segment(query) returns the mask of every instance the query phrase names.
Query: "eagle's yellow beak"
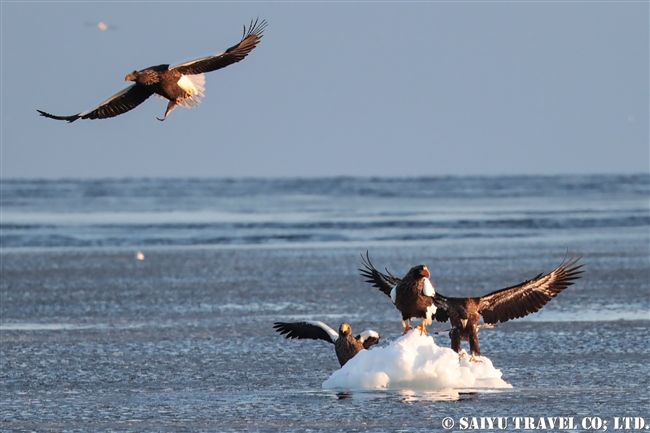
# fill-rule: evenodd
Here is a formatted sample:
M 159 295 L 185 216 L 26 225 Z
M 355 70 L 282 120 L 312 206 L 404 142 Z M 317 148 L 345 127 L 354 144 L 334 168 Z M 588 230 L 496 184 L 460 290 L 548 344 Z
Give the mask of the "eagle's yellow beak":
M 424 266 L 420 273 L 422 277 L 429 278 L 430 278 L 430 273 L 427 267 L 425 266 Z
M 349 325 L 345 324 L 341 327 L 342 332 L 349 332 L 350 328 Z
M 135 79 L 136 79 L 134 74 L 131 73 L 127 75 L 126 74 L 125 81 L 135 81 Z

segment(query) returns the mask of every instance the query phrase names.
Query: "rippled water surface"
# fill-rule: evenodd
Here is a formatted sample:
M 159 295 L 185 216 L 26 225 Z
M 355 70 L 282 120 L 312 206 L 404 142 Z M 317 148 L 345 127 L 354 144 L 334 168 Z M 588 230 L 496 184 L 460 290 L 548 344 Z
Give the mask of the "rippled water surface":
M 599 417 L 613 425 L 615 417 L 643 417 L 650 424 L 649 252 L 648 176 L 589 176 L 585 177 L 273 180 L 129 180 L 37 182 L 11 181 L 2 183 L 2 278 L 0 282 L 0 431 L 438 431 L 445 417 L 452 417 L 458 430 L 461 417 L 508 417 L 514 431 L 513 417 L 574 417 L 577 425 L 586 417 Z M 480 332 L 481 348 L 514 388 L 510 390 L 381 391 L 324 391 L 321 385 L 339 366 L 332 346 L 322 341 L 288 341 L 273 333 L 272 322 L 300 319 L 322 320 L 334 327 L 345 321 L 358 331 L 371 327 L 381 333 L 386 345 L 401 334 L 400 316 L 388 298 L 358 276 L 359 255 L 368 249 L 376 265 L 402 275 L 414 264 L 427 263 L 437 290 L 449 296 L 478 295 L 523 281 L 560 264 L 568 250 L 584 254 L 585 276 L 536 314 Z M 449 346 L 448 336 L 435 336 L 438 345 Z M 144 252 L 145 260 L 136 260 L 136 251 Z

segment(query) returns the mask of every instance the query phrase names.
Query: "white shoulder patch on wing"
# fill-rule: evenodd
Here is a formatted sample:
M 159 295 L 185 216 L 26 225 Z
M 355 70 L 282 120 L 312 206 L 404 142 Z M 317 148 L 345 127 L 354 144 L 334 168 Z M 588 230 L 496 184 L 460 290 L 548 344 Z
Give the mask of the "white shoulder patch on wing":
M 305 321 L 305 322 L 315 326 L 319 327 L 327 332 L 330 336 L 333 342 L 337 342 L 336 341 L 339 337 L 338 333 L 333 329 L 324 323 L 319 321 Z
M 360 342 L 364 342 L 369 338 L 373 337 L 379 339 L 380 337 L 378 333 L 372 330 L 367 330 L 360 334 Z
M 424 296 L 433 297 L 435 294 L 435 290 L 432 284 L 429 279 L 425 277 L 424 279 L 424 283 L 422 293 Z
M 396 300 L 396 290 L 397 286 L 398 285 L 394 286 L 390 293 L 391 301 L 392 299 L 393 304 L 395 304 Z
M 428 307 L 427 308 L 426 312 L 426 316 L 425 323 L 427 325 L 431 324 L 433 320 L 433 318 L 437 310 L 436 306 L 432 304 Z

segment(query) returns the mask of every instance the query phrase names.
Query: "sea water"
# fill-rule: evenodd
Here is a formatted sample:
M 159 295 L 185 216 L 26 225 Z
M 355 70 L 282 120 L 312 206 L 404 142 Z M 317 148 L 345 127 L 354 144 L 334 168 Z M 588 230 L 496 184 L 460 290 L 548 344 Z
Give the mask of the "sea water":
M 572 421 L 579 430 L 591 430 L 606 421 L 609 429 L 642 418 L 650 425 L 649 400 L 649 176 L 617 176 L 452 177 L 405 179 L 152 179 L 32 181 L 4 179 L 1 186 L 0 377 L 0 431 L 437 431 L 454 422 L 452 429 L 487 426 L 488 418 L 510 421 L 507 428 L 541 427 L 540 418 Z M 346 321 L 356 333 L 371 327 L 383 336 L 377 349 L 385 350 L 401 338 L 401 317 L 388 297 L 362 280 L 360 256 L 368 251 L 375 266 L 401 276 L 413 265 L 426 263 L 436 290 L 447 296 L 478 296 L 550 271 L 577 250 L 586 266 L 584 276 L 537 313 L 479 332 L 482 352 L 511 388 L 444 388 L 413 385 L 362 390 L 322 386 L 340 370 L 332 344 L 321 341 L 287 340 L 272 330 L 273 321 L 320 320 L 334 328 Z M 432 334 L 450 325 L 436 323 L 429 328 L 436 348 L 449 349 L 449 336 Z

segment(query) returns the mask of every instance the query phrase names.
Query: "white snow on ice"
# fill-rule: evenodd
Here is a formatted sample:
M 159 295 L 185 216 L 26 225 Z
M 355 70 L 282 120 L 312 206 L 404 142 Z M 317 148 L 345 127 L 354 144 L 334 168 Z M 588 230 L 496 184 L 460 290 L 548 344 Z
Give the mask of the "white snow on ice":
M 510 384 L 501 379 L 502 372 L 494 367 L 490 359 L 486 357 L 476 357 L 483 362 L 469 362 L 470 356 L 466 355 L 459 361 L 457 353 L 450 349 L 437 346 L 432 336 L 420 335 L 419 330 L 414 330 L 392 342 L 386 347 L 375 347 L 360 352 L 340 369 L 334 372 L 321 386 L 325 389 L 347 389 L 352 390 L 385 389 L 436 390 L 464 388 L 513 388 Z

